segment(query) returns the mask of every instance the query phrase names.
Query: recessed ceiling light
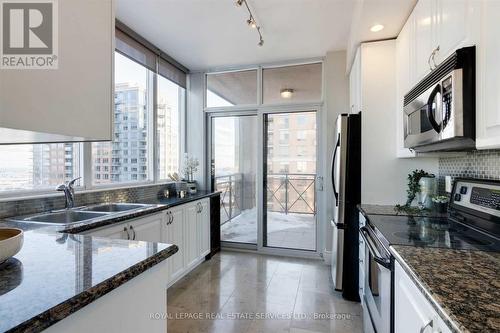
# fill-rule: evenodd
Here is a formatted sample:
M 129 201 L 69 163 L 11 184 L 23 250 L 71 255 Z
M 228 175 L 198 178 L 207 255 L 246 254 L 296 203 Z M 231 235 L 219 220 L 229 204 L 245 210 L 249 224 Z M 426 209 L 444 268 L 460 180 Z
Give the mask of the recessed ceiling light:
M 369 29 L 373 32 L 378 32 L 384 29 L 384 26 L 380 24 L 376 24 L 374 25 Z
M 289 88 L 285 88 L 280 91 L 280 94 L 282 98 L 286 98 L 287 99 L 292 97 L 294 90 Z

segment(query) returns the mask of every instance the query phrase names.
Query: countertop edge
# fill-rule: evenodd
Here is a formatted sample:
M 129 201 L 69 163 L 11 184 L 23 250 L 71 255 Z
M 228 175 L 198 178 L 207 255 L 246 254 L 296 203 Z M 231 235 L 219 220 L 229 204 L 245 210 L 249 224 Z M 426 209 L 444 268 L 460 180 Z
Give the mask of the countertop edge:
M 89 304 L 129 281 L 149 269 L 170 257 L 178 251 L 178 245 L 172 245 L 124 270 L 86 290 L 47 310 L 12 328 L 6 331 L 6 333 L 35 332 L 40 332 L 49 327 L 62 320 Z
M 450 330 L 456 333 L 469 331 L 464 327 L 463 327 L 457 323 L 443 307 L 434 298 L 431 293 L 425 285 L 425 283 L 421 281 L 416 273 L 410 267 L 399 253 L 395 247 L 390 246 L 390 251 L 391 253 L 402 267 L 405 272 L 406 272 L 417 287 L 423 294 L 426 299 L 430 302 L 432 306 L 438 313 L 441 318 L 447 325 Z

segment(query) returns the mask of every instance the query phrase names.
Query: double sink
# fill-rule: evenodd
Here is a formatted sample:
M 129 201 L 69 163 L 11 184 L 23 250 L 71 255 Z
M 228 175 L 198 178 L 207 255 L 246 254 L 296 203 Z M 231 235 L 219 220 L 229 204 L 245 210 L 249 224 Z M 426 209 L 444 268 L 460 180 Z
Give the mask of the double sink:
M 46 224 L 65 225 L 87 222 L 107 216 L 108 217 L 122 213 L 145 208 L 151 207 L 154 205 L 131 203 L 111 203 L 107 204 L 100 204 L 75 208 L 42 213 L 35 215 L 14 217 L 7 220 L 17 222 L 40 223 Z

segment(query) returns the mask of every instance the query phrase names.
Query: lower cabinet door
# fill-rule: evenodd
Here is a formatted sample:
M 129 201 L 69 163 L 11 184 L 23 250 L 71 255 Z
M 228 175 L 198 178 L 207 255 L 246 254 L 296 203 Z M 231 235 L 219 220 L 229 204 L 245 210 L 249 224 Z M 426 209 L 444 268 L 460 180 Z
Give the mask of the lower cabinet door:
M 186 267 L 190 267 L 195 263 L 199 256 L 198 233 L 198 229 L 199 201 L 186 205 L 185 215 L 184 232 L 184 245 L 185 243 L 184 262 Z
M 170 262 L 170 277 L 169 282 L 175 280 L 183 274 L 184 268 L 185 243 L 184 240 L 184 209 L 182 207 L 169 210 L 165 216 L 164 226 L 165 230 L 162 241 L 166 243 L 178 245 L 178 252 L 168 259 Z
M 156 215 L 146 217 L 129 222 L 129 229 L 130 239 L 134 240 L 152 242 L 161 242 L 161 231 L 164 213 L 154 214 Z
M 207 255 L 210 251 L 210 208 L 208 199 L 201 200 L 200 209 L 201 210 L 198 216 L 198 230 L 199 228 L 198 234 L 199 238 L 198 242 L 199 246 L 199 256 L 203 256 Z

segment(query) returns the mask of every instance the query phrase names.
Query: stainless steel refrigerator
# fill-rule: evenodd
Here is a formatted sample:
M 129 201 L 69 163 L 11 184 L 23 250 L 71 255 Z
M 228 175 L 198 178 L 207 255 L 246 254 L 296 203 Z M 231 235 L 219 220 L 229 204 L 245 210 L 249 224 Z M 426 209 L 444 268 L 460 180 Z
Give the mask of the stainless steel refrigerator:
M 342 114 L 338 116 L 336 124 L 336 143 L 333 153 L 331 169 L 332 175 L 332 183 L 334 195 L 333 200 L 334 212 L 331 224 L 333 228 L 332 259 L 331 272 L 335 290 L 342 291 L 343 298 L 354 301 L 359 301 L 358 284 L 358 277 L 359 267 L 358 263 L 359 241 L 358 235 L 359 223 L 359 218 L 357 207 L 361 200 L 361 113 L 356 114 Z

